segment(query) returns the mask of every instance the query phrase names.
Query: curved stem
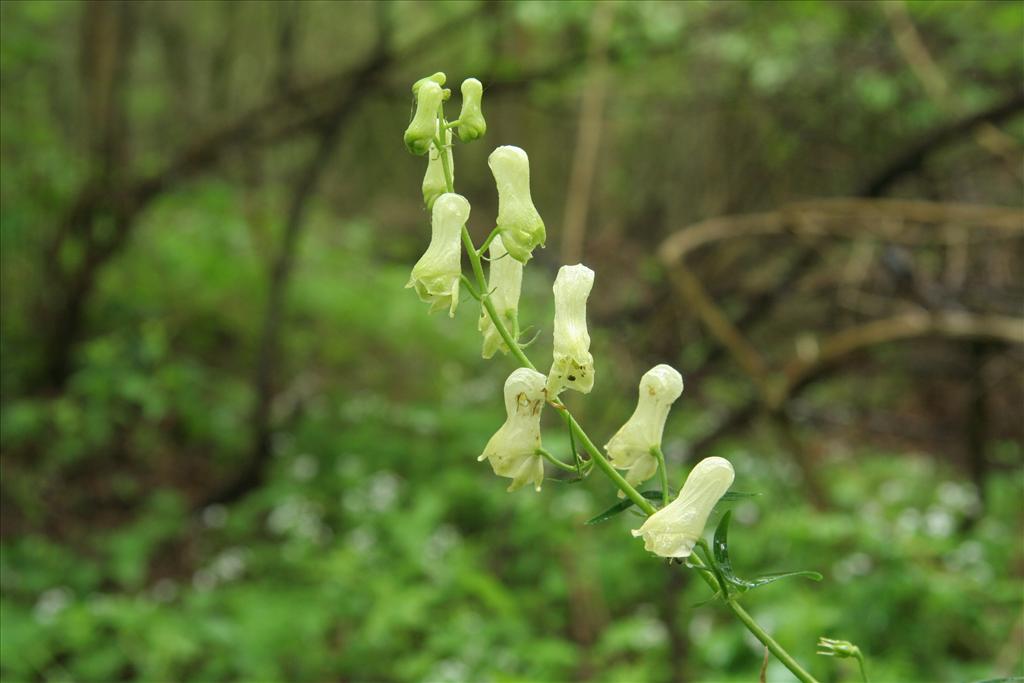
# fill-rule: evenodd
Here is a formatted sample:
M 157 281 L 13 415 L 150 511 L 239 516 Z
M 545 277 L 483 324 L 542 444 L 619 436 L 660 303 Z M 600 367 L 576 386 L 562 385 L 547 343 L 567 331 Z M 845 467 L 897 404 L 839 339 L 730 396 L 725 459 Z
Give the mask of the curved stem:
M 491 232 L 479 249 L 477 253 L 482 256 L 487 250 L 493 239 L 499 234 L 499 230 L 496 226 Z
M 536 452 L 553 465 L 563 470 L 576 474 L 578 469 L 575 466 L 567 464 L 557 458 L 544 448 L 538 448 Z
M 863 654 L 858 651 L 857 658 L 863 683 L 869 683 L 869 679 L 866 670 L 865 658 L 864 658 Z
M 663 505 L 668 505 L 670 496 L 669 491 L 669 485 L 667 472 L 664 453 L 659 445 L 655 445 L 650 452 L 656 458 L 658 462 L 662 492 Z

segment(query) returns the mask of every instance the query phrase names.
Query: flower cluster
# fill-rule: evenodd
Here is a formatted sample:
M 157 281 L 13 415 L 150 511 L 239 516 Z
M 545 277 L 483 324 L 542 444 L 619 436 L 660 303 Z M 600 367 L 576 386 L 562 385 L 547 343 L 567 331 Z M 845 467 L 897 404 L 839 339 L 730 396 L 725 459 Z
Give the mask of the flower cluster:
M 453 130 L 463 144 L 482 138 L 488 129 L 482 111 L 483 84 L 473 77 L 462 81 L 460 117 L 451 123 L 445 119 L 444 104 L 451 96 L 444 72 L 418 80 L 412 87 L 416 108 L 403 139 L 412 154 L 428 156 L 422 187 L 423 200 L 431 215 L 431 239 L 426 251 L 416 264 L 407 285 L 434 311 L 447 308 L 454 317 L 462 284 L 481 305 L 478 328 L 482 335 L 482 357 L 491 358 L 498 352 L 512 356 L 519 366 L 504 381 L 505 421 L 487 442 L 477 460 L 488 461 L 496 475 L 510 479 L 509 492 L 531 484 L 539 493 L 545 477 L 545 460 L 569 473 L 579 482 L 596 468 L 602 470 L 630 500 L 620 502 L 590 521 L 602 521 L 635 505 L 648 517 L 631 535 L 642 538 L 645 550 L 668 559 L 684 558 L 739 617 L 746 627 L 804 683 L 815 681 L 734 602 L 739 593 L 793 575 L 815 575 L 811 572 L 782 572 L 744 581 L 734 574 L 728 557 L 727 536 L 731 513 L 725 513 L 715 532 L 714 551 L 701 539 L 709 517 L 736 477 L 732 465 L 720 456 L 703 459 L 692 468 L 676 498 L 670 502 L 671 491 L 661 444 L 669 412 L 685 388 L 680 372 L 666 364 L 655 365 L 640 378 L 636 410 L 600 451 L 559 398 L 567 388 L 588 395 L 595 384 L 595 365 L 587 323 L 587 303 L 595 282 L 595 272 L 583 264 L 561 266 L 553 283 L 554 308 L 552 361 L 546 376 L 537 370 L 523 350 L 530 344 L 520 342 L 519 306 L 524 266 L 546 239 L 546 228 L 531 196 L 529 157 L 523 149 L 500 145 L 487 158 L 496 187 L 498 208 L 493 230 L 478 250 L 466 225 L 470 215 L 470 202 L 454 192 Z M 543 448 L 541 419 L 545 404 L 552 406 L 569 429 L 572 463 L 565 462 Z M 818 654 L 857 658 L 866 681 L 863 658 L 856 645 L 822 637 Z M 661 492 L 639 491 L 634 488 L 660 472 Z M 470 261 L 473 280 L 461 273 L 463 246 Z M 661 498 L 662 508 L 653 506 L 651 498 Z M 575 451 L 578 443 L 590 458 Z M 489 261 L 489 272 L 485 275 L 483 261 Z
M 482 303 L 478 325 L 483 338 L 482 357 L 491 358 L 498 352 L 515 355 L 523 366 L 510 373 L 504 385 L 505 421 L 487 443 L 478 459 L 489 461 L 495 474 L 511 479 L 510 492 L 529 484 L 539 491 L 545 476 L 545 458 L 584 477 L 590 468 L 574 454 L 575 467 L 561 462 L 541 447 L 541 419 L 545 403 L 550 403 L 572 426 L 572 419 L 557 397 L 568 388 L 588 395 L 595 385 L 595 366 L 587 324 L 587 302 L 594 286 L 595 272 L 583 264 L 561 266 L 553 283 L 554 308 L 552 361 L 547 376 L 533 369 L 519 344 L 519 304 L 524 266 L 546 239 L 545 225 L 531 198 L 529 158 L 522 148 L 501 145 L 487 157 L 498 195 L 498 211 L 488 243 L 489 273 L 484 277 L 481 262 L 485 253 L 474 250 L 466 225 L 470 212 L 469 201 L 454 192 L 453 129 L 462 143 L 480 139 L 487 131 L 482 109 L 483 85 L 473 77 L 461 84 L 462 104 L 458 120 L 450 123 L 444 119 L 444 102 L 451 98 L 443 72 L 418 80 L 413 88 L 417 108 L 403 138 L 413 154 L 428 156 L 422 187 L 423 199 L 431 214 L 431 241 L 407 283 L 433 311 L 447 308 L 451 316 L 455 313 L 463 280 L 474 298 Z M 665 364 L 650 369 L 640 380 L 637 405 L 631 417 L 606 444 L 607 466 L 625 471 L 624 489 L 638 496 L 631 488 L 651 478 L 665 464 L 660 444 L 670 408 L 684 390 L 680 372 Z M 646 549 L 664 557 L 687 557 L 700 536 L 710 511 L 732 483 L 733 467 L 723 458 L 707 458 L 696 465 L 676 499 L 650 516 L 633 534 L 644 538 Z M 474 287 L 462 274 L 461 254 L 465 242 L 477 281 Z M 604 458 L 591 444 L 588 448 L 592 459 Z

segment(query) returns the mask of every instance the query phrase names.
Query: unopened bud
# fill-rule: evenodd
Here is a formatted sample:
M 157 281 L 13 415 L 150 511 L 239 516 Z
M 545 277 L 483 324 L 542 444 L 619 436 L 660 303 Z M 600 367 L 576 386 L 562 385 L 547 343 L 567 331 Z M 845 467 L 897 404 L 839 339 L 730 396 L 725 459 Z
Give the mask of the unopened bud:
M 436 131 L 436 122 L 443 95 L 441 87 L 434 81 L 429 79 L 422 82 L 417 89 L 417 106 L 415 114 L 404 134 L 404 140 L 407 147 L 413 154 L 422 155 L 427 153 Z
M 473 77 L 463 81 L 461 86 L 462 100 L 462 105 L 459 117 L 458 135 L 461 141 L 468 142 L 482 137 L 486 131 L 486 122 L 482 113 L 482 94 L 483 90 L 481 82 Z

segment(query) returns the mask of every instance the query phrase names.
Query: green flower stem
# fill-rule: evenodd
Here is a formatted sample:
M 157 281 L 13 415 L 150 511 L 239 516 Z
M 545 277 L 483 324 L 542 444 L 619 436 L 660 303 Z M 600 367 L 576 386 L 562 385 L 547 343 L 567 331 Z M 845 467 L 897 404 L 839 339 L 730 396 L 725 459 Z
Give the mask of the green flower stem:
M 495 227 L 486 239 L 479 249 L 477 253 L 482 256 L 487 250 L 490 244 L 493 240 L 499 233 L 499 228 Z
M 480 301 L 481 299 L 480 295 L 471 281 L 464 274 L 459 276 L 462 283 L 466 287 L 470 294 L 475 300 Z
M 610 464 L 564 405 L 552 404 L 567 422 L 573 435 L 580 442 L 596 464 L 622 492 L 649 516 L 656 512 L 654 506 L 634 489 Z M 537 371 L 535 367 L 505 326 L 489 297 L 479 253 L 474 246 L 467 228 L 463 226 L 462 239 L 481 293 L 481 301 L 499 334 L 520 365 Z M 818 683 L 815 679 L 799 665 L 791 655 L 753 620 L 749 613 L 732 599 L 727 599 L 726 604 L 751 633 L 761 642 L 803 683 Z M 435 139 L 440 156 L 448 192 L 454 192 L 453 178 L 447 154 L 439 137 Z M 715 592 L 719 590 L 716 580 L 698 556 L 691 555 L 691 565 L 698 569 L 698 573 Z M 444 121 L 442 109 L 438 114 L 442 126 L 449 125 Z
M 866 667 L 864 655 L 858 650 L 856 657 L 858 662 L 863 683 L 869 683 L 869 679 L 866 671 Z
M 726 604 L 736 616 L 757 639 L 803 683 L 817 683 L 816 679 L 801 666 L 786 650 L 755 622 L 752 616 L 741 606 L 736 601 L 729 599 Z
M 573 465 L 566 464 L 557 458 L 544 448 L 537 448 L 536 453 L 544 458 L 549 462 L 555 466 L 566 471 L 576 474 L 578 469 Z
M 580 442 L 596 464 L 612 481 L 615 485 L 641 509 L 648 515 L 654 514 L 656 510 L 651 503 L 636 491 L 614 468 L 595 445 L 567 408 L 559 404 L 552 404 L 555 409 L 566 419 L 575 438 Z
M 729 595 L 725 585 L 718 586 L 720 579 L 716 579 L 717 574 L 711 574 L 707 567 L 697 554 L 693 554 L 688 558 L 691 566 L 698 570 L 698 573 L 713 590 L 722 594 L 726 605 L 755 637 L 803 683 L 818 683 L 816 679 L 799 664 L 789 653 L 760 626 L 756 623 L 751 615 Z M 706 541 L 700 542 L 706 546 Z
M 668 476 L 666 466 L 665 457 L 660 445 L 655 445 L 650 452 L 658 461 L 660 475 L 660 479 L 662 491 L 663 505 L 668 505 L 670 496 L 669 491 L 669 487 Z

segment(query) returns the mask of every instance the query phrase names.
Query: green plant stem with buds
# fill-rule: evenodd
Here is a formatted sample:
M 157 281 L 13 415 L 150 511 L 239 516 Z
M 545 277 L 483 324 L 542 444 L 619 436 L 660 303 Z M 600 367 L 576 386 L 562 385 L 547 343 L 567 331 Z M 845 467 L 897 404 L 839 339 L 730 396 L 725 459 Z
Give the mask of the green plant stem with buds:
M 723 579 L 722 586 L 696 554 L 690 556 L 690 563 L 713 590 L 722 594 L 724 602 L 749 631 L 803 683 L 818 683 L 777 641 L 754 621 L 753 617 L 730 596 Z M 490 299 L 481 262 L 482 249 L 478 251 L 465 224 L 462 228 L 462 239 L 477 285 L 478 297 L 499 334 L 511 353 L 520 365 L 536 371 L 535 367 L 517 341 L 507 329 Z M 565 406 L 555 401 L 548 401 L 553 408 L 563 416 L 576 440 L 581 444 L 598 468 L 641 510 L 650 517 L 658 510 L 624 479 L 605 457 Z M 440 137 L 435 137 L 434 142 L 439 152 L 448 193 L 454 191 L 453 175 L 444 143 Z M 663 452 L 659 447 L 654 455 L 658 460 L 666 505 L 668 498 L 668 483 Z M 558 466 L 563 464 L 541 448 L 544 457 Z M 443 109 L 438 112 L 442 130 L 452 125 L 444 121 Z M 493 231 L 485 244 L 495 236 Z

